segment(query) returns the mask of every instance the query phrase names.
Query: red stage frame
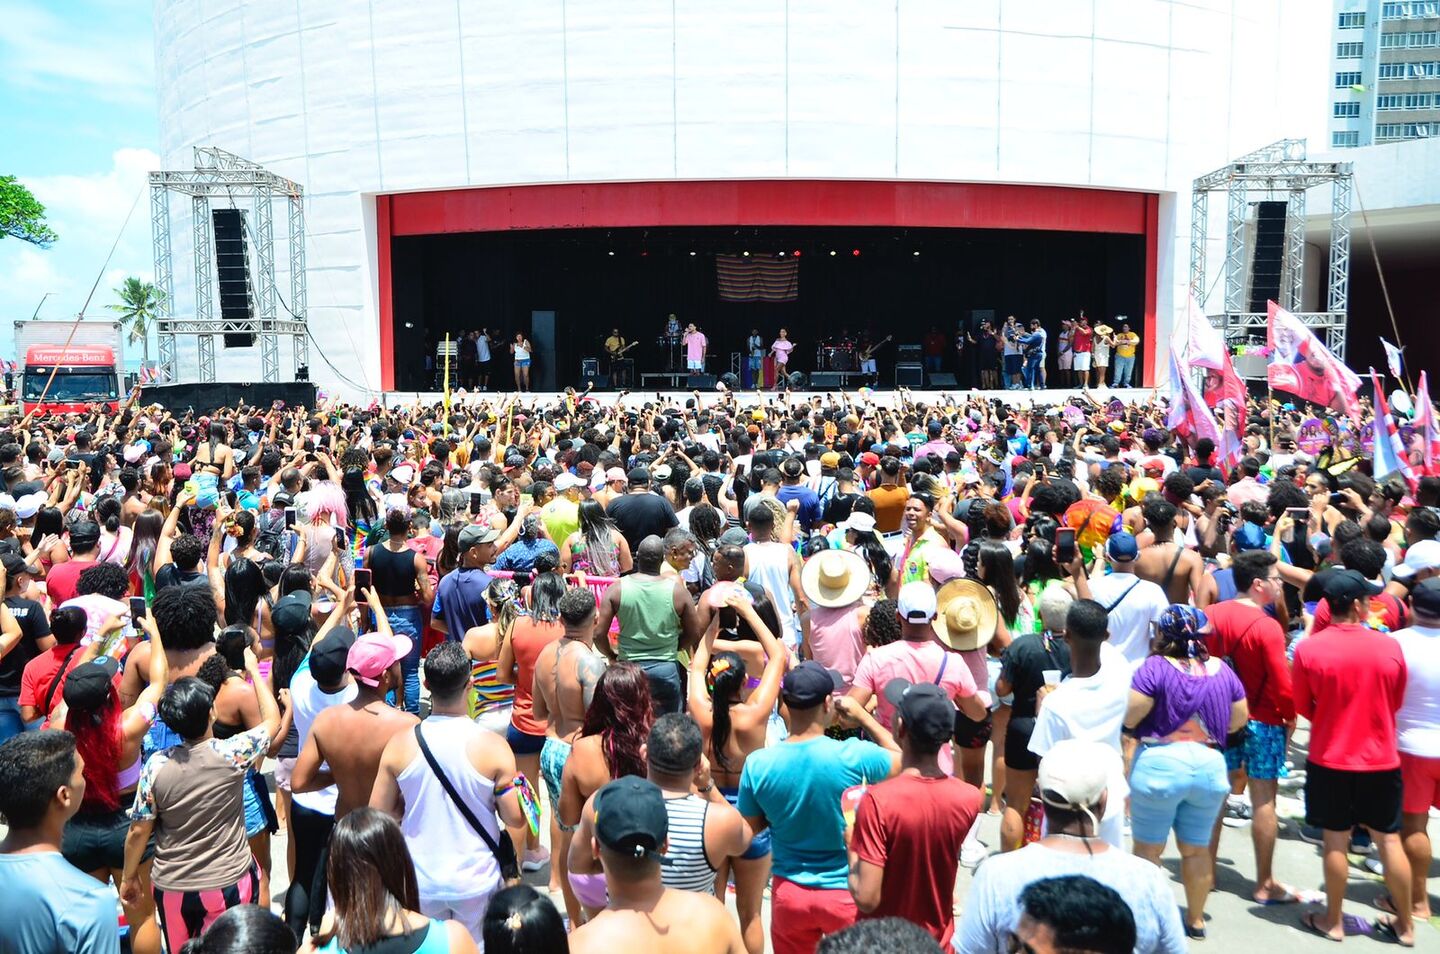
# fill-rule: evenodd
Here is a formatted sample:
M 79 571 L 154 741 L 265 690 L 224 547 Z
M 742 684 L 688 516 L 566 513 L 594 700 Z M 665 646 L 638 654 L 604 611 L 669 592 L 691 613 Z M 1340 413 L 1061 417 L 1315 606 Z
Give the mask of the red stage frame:
M 1153 386 L 1156 367 L 1156 311 L 1159 244 L 1159 194 L 1052 186 L 933 182 L 821 180 L 710 180 L 526 185 L 377 195 L 379 322 L 382 389 L 394 388 L 394 365 L 391 242 L 394 237 L 530 229 L 707 226 L 851 226 L 1016 229 L 1133 234 L 1145 237 L 1144 346 L 1143 385 Z

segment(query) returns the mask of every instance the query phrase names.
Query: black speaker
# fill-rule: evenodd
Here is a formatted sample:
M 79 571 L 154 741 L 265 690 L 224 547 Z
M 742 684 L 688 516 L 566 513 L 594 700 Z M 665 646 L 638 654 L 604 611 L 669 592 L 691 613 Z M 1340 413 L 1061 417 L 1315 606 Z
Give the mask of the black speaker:
M 928 374 L 928 383 L 931 388 L 954 388 L 958 387 L 956 376 L 952 373 L 939 372 Z
M 912 362 L 897 363 L 895 367 L 895 386 L 900 386 L 916 388 L 924 386 L 924 371 L 923 364 Z
M 226 321 L 248 321 L 253 318 L 251 291 L 243 211 L 238 209 L 216 209 L 212 211 L 220 315 Z M 255 346 L 254 335 L 237 333 L 223 335 L 224 348 L 246 348 Z
M 810 374 L 810 386 L 812 390 L 825 390 L 842 387 L 842 374 L 838 372 L 823 372 L 817 371 Z
M 536 388 L 546 391 L 557 391 L 556 360 L 557 334 L 556 323 L 556 312 L 549 310 L 531 310 L 531 326 L 529 336 L 532 346 L 531 380 Z
M 599 375 L 599 362 L 597 357 L 583 357 L 581 363 L 581 372 L 582 378 L 593 378 Z
M 149 385 L 142 388 L 141 395 L 144 403 L 156 402 L 169 409 L 180 412 L 192 407 L 197 414 L 209 413 L 220 407 L 233 407 L 242 403 L 255 407 L 267 408 L 276 400 L 284 401 L 290 407 L 302 406 L 313 409 L 316 405 L 316 385 L 306 382 L 241 383 L 219 382 L 198 382 L 177 384 Z
M 1288 206 L 1285 201 L 1262 201 L 1255 204 L 1256 227 L 1251 272 L 1249 307 L 1251 312 L 1265 312 L 1268 299 L 1279 301 L 1283 269 L 1286 222 Z
M 689 389 L 714 389 L 717 380 L 715 374 L 703 373 L 689 373 L 686 387 Z
M 588 385 L 593 384 L 594 388 L 598 390 L 608 389 L 610 386 L 609 375 L 594 373 L 582 374 L 581 381 L 579 387 L 582 391 Z

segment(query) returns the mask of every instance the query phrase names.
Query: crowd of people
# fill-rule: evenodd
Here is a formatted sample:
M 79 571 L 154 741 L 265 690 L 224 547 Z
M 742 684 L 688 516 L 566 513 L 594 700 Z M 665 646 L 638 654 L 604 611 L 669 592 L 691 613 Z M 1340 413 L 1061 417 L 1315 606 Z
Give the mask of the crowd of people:
M 1175 952 L 1209 936 L 1234 944 L 1248 926 L 1207 916 L 1224 822 L 1250 826 L 1255 869 L 1240 871 L 1256 905 L 1295 905 L 1295 925 L 1343 940 L 1351 852 L 1385 880 L 1368 930 L 1410 946 L 1430 932 L 1428 821 L 1440 803 L 1440 477 L 1377 479 L 1362 447 L 1338 440 L 1313 457 L 1295 444 L 1309 409 L 1254 402 L 1239 463 L 1222 469 L 1208 440 L 1192 445 L 1167 429 L 1164 399 L 1022 408 L 979 395 L 889 395 L 506 396 L 445 405 L 228 408 L 206 415 L 147 407 L 0 423 L 0 925 L 0 952 L 143 952 L 725 952 Z M 1294 833 L 1321 846 L 1314 893 L 1274 876 L 1281 787 L 1303 789 L 1305 824 Z M 1160 860 L 1173 834 L 1183 903 Z M 985 812 L 998 816 L 998 837 L 980 838 Z

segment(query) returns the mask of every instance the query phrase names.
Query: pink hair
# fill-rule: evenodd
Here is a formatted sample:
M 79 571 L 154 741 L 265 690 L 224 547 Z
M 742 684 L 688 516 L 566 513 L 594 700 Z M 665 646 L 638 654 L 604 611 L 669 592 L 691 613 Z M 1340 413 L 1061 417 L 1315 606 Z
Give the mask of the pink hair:
M 345 495 L 339 485 L 331 481 L 318 481 L 313 484 L 309 494 L 307 513 L 308 517 L 313 520 L 319 516 L 326 514 L 330 515 L 333 524 L 340 528 L 346 528 L 348 524 L 347 517 L 348 510 Z

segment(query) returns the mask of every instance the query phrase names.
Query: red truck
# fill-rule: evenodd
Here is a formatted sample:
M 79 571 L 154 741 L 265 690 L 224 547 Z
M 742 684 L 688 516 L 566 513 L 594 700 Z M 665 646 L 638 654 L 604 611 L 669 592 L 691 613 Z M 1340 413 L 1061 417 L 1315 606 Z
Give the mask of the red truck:
M 100 405 L 114 411 L 123 400 L 121 360 L 122 329 L 117 321 L 16 321 L 15 328 L 16 353 L 23 359 L 18 395 L 24 413 L 60 414 L 84 411 L 89 405 Z

